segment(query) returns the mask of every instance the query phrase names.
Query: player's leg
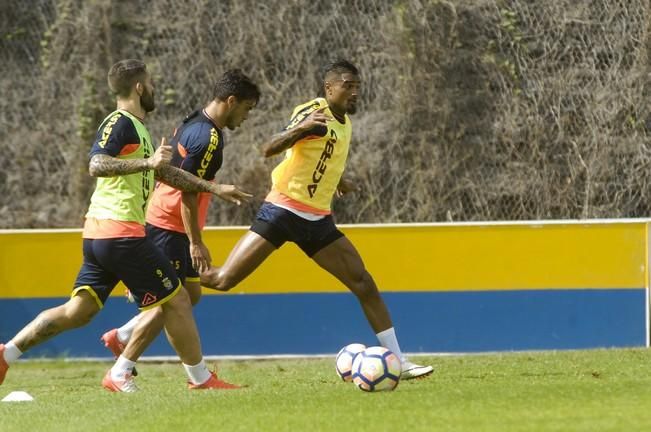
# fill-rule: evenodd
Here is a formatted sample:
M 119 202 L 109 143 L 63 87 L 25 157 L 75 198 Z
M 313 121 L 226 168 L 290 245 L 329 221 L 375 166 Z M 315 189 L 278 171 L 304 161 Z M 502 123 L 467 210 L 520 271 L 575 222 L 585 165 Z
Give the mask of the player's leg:
M 65 331 L 86 325 L 98 313 L 117 281 L 114 276 L 104 271 L 97 263 L 93 255 L 93 240 L 84 239 L 84 261 L 78 275 L 70 300 L 60 306 L 43 311 L 31 322 L 16 334 L 6 345 L 0 344 L 0 385 L 3 380 L 9 365 L 19 358 L 23 353 Z
M 65 331 L 80 327 L 89 323 L 95 315 L 99 312 L 100 308 L 93 296 L 86 291 L 81 291 L 75 295 L 63 305 L 43 311 L 31 322 L 20 331 L 16 335 L 12 340 L 19 349 L 24 352 L 40 344 Z
M 162 310 L 154 308 L 154 310 L 138 314 L 121 327 L 107 332 L 101 338 L 105 345 L 118 359 L 125 350 L 131 339 L 136 339 L 125 357 L 130 359 L 137 360 L 158 335 L 163 328 L 163 319 Z M 192 263 L 189 251 L 189 243 L 187 235 L 147 224 L 146 229 L 146 235 L 164 254 L 169 260 L 181 281 L 188 292 L 193 305 L 197 304 L 201 296 L 201 290 L 198 273 L 192 267 Z M 114 367 L 118 367 L 126 362 L 117 362 Z M 120 372 L 116 371 L 115 375 L 122 375 L 128 371 Z M 135 366 L 132 370 L 133 375 L 137 376 Z
M 164 328 L 165 319 L 162 308 L 155 308 L 140 313 L 138 316 L 138 322 L 125 346 L 117 357 L 121 354 L 135 363 L 145 351 L 147 347 L 151 344 Z M 194 306 L 199 301 L 201 294 L 201 287 L 198 281 L 186 282 L 185 291 L 187 291 L 191 305 Z M 138 375 L 134 372 L 134 376 Z
M 320 249 L 318 242 L 307 246 L 299 245 L 310 255 L 311 250 L 318 249 L 312 256 L 315 262 L 338 279 L 355 294 L 369 323 L 375 332 L 381 345 L 391 350 L 401 359 L 403 368 L 402 379 L 408 379 L 426 376 L 433 372 L 432 366 L 420 366 L 412 363 L 402 354 L 388 310 L 372 277 L 366 269 L 362 259 L 355 247 L 343 234 L 333 234 L 324 234 L 325 244 L 329 239 L 338 238 Z M 329 222 L 325 221 L 318 221 L 325 226 Z
M 120 327 L 109 330 L 100 337 L 104 344 L 113 354 L 117 358 L 121 355 L 130 339 L 137 325 L 141 318 L 141 314 L 137 314 Z M 179 259 L 171 256 L 169 252 L 174 246 L 174 239 L 169 230 L 162 229 L 149 224 L 146 224 L 146 236 L 169 257 L 172 264 L 176 269 L 181 265 L 180 261 L 174 261 Z M 129 301 L 133 301 L 131 294 L 127 289 Z
M 114 328 L 104 333 L 100 339 L 106 348 L 107 348 L 117 359 L 124 350 L 141 318 L 142 312 L 133 317 L 119 328 Z
M 184 286 L 189 295 L 192 306 L 196 306 L 199 302 L 202 294 L 201 289 L 201 285 L 199 279 L 195 280 L 189 280 L 189 277 L 185 282 Z
M 5 345 L 0 344 L 0 383 L 1 385 L 9 365 L 19 358 L 23 353 L 65 331 L 86 325 L 96 314 L 100 309 L 93 297 L 88 292 L 81 292 L 73 297 L 63 305 L 43 311 L 31 322 L 21 330 Z
M 200 340 L 192 313 L 192 307 L 188 293 L 183 289 L 174 269 L 166 257 L 149 239 L 125 239 L 124 244 L 107 254 L 106 259 L 111 261 L 116 273 L 125 283 L 132 293 L 141 310 L 153 310 L 142 316 L 147 318 L 149 313 L 162 313 L 165 329 L 170 342 L 182 361 L 194 388 L 233 388 L 237 387 L 220 381 L 207 369 L 201 353 Z M 111 368 L 103 381 L 104 388 L 114 391 L 132 391 L 133 379 L 129 372 L 135 363 L 135 358 L 129 358 L 129 345 L 134 341 L 133 336 L 125 351 L 120 357 L 116 365 L 123 365 L 119 368 Z M 115 374 L 116 370 L 127 370 L 123 377 Z
M 205 287 L 222 291 L 227 291 L 231 289 L 253 272 L 277 247 L 256 232 L 248 231 L 238 242 L 229 255 L 225 263 L 220 267 L 213 267 L 207 271 L 201 274 L 201 285 Z
M 145 351 L 147 347 L 151 344 L 164 328 L 165 319 L 162 308 L 155 308 L 142 312 L 138 315 L 139 319 L 134 329 L 132 334 L 120 354 L 135 363 Z M 186 282 L 185 289 L 189 296 L 189 300 L 192 306 L 196 305 L 200 299 L 201 293 L 201 287 L 199 281 L 191 281 Z M 121 366 L 116 363 L 117 367 Z
M 192 306 L 189 295 L 186 290 L 181 290 L 177 295 L 161 306 L 163 312 L 166 332 L 169 341 L 179 356 L 189 378 L 188 385 L 190 389 L 236 389 L 240 387 L 218 379 L 215 372 L 210 372 L 207 367 L 201 351 L 200 340 L 195 321 L 192 312 Z
M 356 296 L 371 327 L 376 333 L 380 333 L 392 327 L 393 325 L 387 308 L 372 277 L 367 271 L 359 254 L 350 241 L 343 235 L 314 254 L 312 258 L 316 263 L 338 279 Z
M 283 221 L 279 219 L 280 209 L 268 203 L 264 203 L 259 210 L 255 220 L 250 229 L 238 242 L 229 255 L 225 263 L 220 267 L 214 267 L 201 275 L 201 286 L 223 291 L 227 291 L 233 288 L 255 270 L 272 252 L 280 247 L 288 238 L 287 231 L 283 225 Z
M 159 228 L 151 225 L 147 225 L 147 237 L 152 240 L 157 247 L 162 250 L 174 268 L 179 279 L 188 293 L 192 306 L 196 305 L 201 297 L 201 286 L 199 280 L 199 273 L 192 267 L 192 261 L 189 251 L 189 240 L 185 234 Z M 156 308 L 139 314 L 140 320 L 134 330 L 131 338 L 133 342 L 129 343 L 128 350 L 125 350 L 125 357 L 136 361 L 164 328 L 164 317 L 161 308 Z

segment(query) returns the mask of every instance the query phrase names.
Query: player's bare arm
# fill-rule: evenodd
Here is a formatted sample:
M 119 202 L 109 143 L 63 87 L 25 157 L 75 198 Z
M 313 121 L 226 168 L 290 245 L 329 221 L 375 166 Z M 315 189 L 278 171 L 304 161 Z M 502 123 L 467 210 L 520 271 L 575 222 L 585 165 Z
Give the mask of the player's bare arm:
M 92 177 L 112 177 L 131 174 L 154 169 L 159 169 L 164 166 L 169 164 L 172 156 L 172 148 L 168 145 L 161 145 L 154 153 L 152 157 L 144 159 L 125 160 L 117 158 L 104 154 L 97 154 L 92 157 L 89 164 L 89 172 Z
M 162 138 L 160 145 L 152 157 L 143 161 L 149 161 L 148 169 L 154 169 L 156 179 L 182 191 L 187 192 L 205 192 L 212 193 L 229 202 L 239 205 L 244 201 L 247 201 L 252 195 L 242 191 L 232 185 L 222 185 L 204 180 L 184 170 L 169 165 L 172 153 L 172 147 L 168 145 L 166 139 Z
M 209 250 L 202 240 L 201 231 L 198 220 L 199 219 L 198 210 L 198 194 L 190 192 L 182 192 L 181 214 L 184 227 L 190 242 L 190 253 L 193 267 L 200 273 L 208 270 L 211 265 L 211 256 Z
M 211 193 L 226 201 L 239 205 L 252 197 L 252 195 L 246 192 L 239 190 L 235 185 L 226 185 L 218 184 L 201 179 L 186 171 L 169 165 L 166 165 L 155 171 L 156 179 L 184 192 L 206 192 Z
M 274 135 L 262 147 L 262 151 L 265 157 L 273 156 L 282 152 L 290 148 L 300 139 L 304 136 L 305 132 L 310 130 L 317 126 L 326 126 L 326 122 L 332 120 L 332 118 L 324 113 L 325 107 L 323 107 L 313 112 L 295 127 Z

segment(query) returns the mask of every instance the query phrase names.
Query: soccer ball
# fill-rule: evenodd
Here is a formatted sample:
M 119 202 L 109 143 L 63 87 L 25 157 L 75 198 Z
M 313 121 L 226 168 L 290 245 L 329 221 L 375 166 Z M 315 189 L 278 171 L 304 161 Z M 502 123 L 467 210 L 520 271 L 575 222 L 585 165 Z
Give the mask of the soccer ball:
M 351 371 L 353 360 L 358 354 L 366 349 L 365 345 L 358 343 L 352 343 L 342 348 L 338 353 L 336 357 L 336 372 L 341 379 L 346 382 L 352 382 L 352 377 Z
M 352 365 L 352 377 L 353 381 L 357 387 L 364 391 L 370 392 L 379 391 L 386 391 L 395 389 L 399 382 L 402 370 L 400 358 L 391 351 L 383 347 L 376 346 L 370 347 L 358 354 L 355 358 Z

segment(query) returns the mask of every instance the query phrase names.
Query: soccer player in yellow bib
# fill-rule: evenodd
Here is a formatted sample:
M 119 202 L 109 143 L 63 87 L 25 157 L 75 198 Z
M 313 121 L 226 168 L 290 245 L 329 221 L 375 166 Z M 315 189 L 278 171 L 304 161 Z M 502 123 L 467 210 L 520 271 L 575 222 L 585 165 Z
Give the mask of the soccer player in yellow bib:
M 145 212 L 154 188 L 154 180 L 158 179 L 176 188 L 189 192 L 210 192 L 227 201 L 239 204 L 251 196 L 233 187 L 206 181 L 171 165 L 172 149 L 164 139 L 156 150 L 144 122 L 146 114 L 155 110 L 154 84 L 144 62 L 134 59 L 125 59 L 114 64 L 108 74 L 109 87 L 115 93 L 117 109 L 102 122 L 90 152 L 89 173 L 98 179 L 86 217 L 83 234 L 83 260 L 70 298 L 65 304 L 43 311 L 6 344 L 0 343 L 0 385 L 4 379 L 10 365 L 29 349 L 61 333 L 88 324 L 99 312 L 120 280 L 128 287 L 141 311 L 160 307 L 169 341 L 179 356 L 188 375 L 190 389 L 230 389 L 205 364 L 189 296 L 168 259 L 145 234 Z M 128 358 L 120 357 L 119 368 L 108 370 L 101 384 L 108 390 L 115 392 L 134 392 L 138 390 L 131 372 L 135 363 Z
M 342 178 L 346 163 L 352 130 L 349 114 L 355 114 L 361 84 L 358 69 L 347 60 L 338 60 L 325 67 L 323 77 L 323 97 L 316 98 L 295 108 L 289 123 L 282 132 L 273 136 L 262 148 L 266 158 L 285 151 L 285 158 L 272 172 L 272 188 L 261 207 L 251 228 L 239 241 L 221 268 L 214 267 L 201 274 L 201 285 L 221 291 L 230 290 L 257 268 L 271 253 L 287 241 L 293 241 L 320 266 L 338 279 L 356 295 L 369 323 L 375 332 L 381 345 L 393 351 L 402 361 L 402 380 L 427 376 L 433 372 L 432 366 L 420 366 L 409 361 L 401 352 L 388 310 L 371 275 L 367 271 L 359 254 L 353 245 L 335 225 L 331 213 L 331 202 L 334 195 L 342 195 L 355 189 L 353 185 Z

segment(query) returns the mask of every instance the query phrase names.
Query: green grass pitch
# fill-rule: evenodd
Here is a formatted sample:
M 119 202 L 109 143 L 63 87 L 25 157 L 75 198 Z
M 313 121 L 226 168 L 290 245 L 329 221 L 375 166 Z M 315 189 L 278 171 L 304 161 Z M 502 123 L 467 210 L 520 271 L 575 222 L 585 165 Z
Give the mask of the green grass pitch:
M 414 357 L 418 362 L 435 365 L 435 373 L 427 379 L 401 382 L 396 391 L 384 393 L 365 393 L 339 380 L 334 370 L 334 358 L 218 362 L 220 376 L 230 381 L 248 385 L 247 389 L 231 391 L 188 391 L 185 386 L 185 374 L 178 363 L 140 363 L 137 381 L 142 391 L 135 394 L 112 394 L 102 389 L 99 383 L 110 363 L 51 361 L 28 361 L 13 365 L 0 389 L 0 398 L 15 390 L 27 391 L 36 399 L 32 402 L 0 403 L 0 431 L 176 431 L 445 431 L 651 431 L 651 352 L 645 349 L 601 350 L 430 357 Z

